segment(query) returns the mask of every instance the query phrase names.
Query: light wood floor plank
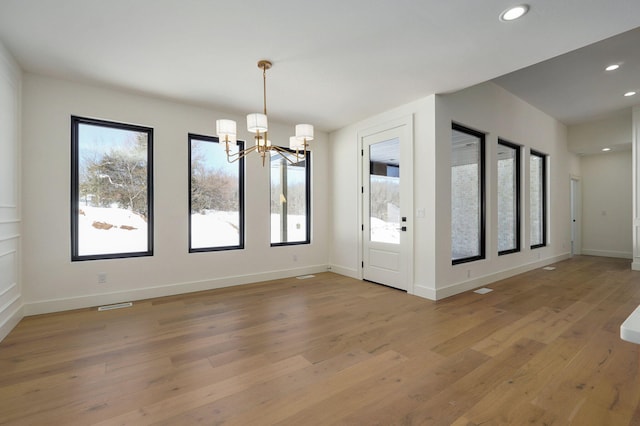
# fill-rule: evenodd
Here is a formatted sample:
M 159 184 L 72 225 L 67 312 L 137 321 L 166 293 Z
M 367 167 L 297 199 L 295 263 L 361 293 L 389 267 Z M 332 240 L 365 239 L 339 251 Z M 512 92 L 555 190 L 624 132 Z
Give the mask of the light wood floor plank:
M 555 264 L 555 271 L 538 269 L 488 285 L 494 292 L 484 295 L 467 292 L 435 303 L 386 287 L 325 272 L 305 281 L 293 278 L 135 302 L 131 308 L 102 312 L 88 309 L 24 318 L 0 345 L 0 425 L 146 425 L 232 424 L 237 425 L 527 425 L 640 425 L 640 347 L 620 340 L 619 325 L 640 303 L 640 272 L 631 271 L 629 260 L 580 256 Z

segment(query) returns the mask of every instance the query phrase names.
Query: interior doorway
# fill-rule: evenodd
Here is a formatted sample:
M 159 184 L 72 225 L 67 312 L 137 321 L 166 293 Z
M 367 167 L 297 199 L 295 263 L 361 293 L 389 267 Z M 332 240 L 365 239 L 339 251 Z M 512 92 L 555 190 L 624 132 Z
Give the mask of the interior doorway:
M 581 213 L 582 209 L 581 192 L 581 180 L 577 177 L 571 177 L 570 198 L 571 196 L 571 224 L 570 222 L 571 230 L 571 256 L 577 255 L 581 255 Z

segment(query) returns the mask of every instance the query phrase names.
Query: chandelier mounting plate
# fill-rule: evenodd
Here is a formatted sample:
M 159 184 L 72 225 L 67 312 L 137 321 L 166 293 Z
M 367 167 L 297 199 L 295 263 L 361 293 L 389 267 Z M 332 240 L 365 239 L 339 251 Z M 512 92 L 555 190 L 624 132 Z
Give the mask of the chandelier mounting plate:
M 272 66 L 272 62 L 268 60 L 260 60 L 257 65 L 260 69 L 267 70 L 271 68 Z

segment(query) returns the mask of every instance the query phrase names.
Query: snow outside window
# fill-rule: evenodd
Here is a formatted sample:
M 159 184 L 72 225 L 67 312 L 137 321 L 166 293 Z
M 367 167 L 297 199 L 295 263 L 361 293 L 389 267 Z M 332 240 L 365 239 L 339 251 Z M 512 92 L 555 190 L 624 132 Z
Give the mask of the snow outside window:
M 189 252 L 195 252 L 240 249 L 244 248 L 244 158 L 229 164 L 227 159 L 225 142 L 218 142 L 218 137 L 212 137 L 189 134 L 190 182 Z M 243 141 L 237 141 L 238 145 L 230 144 L 229 149 L 232 154 L 243 148 Z
M 152 164 L 153 128 L 73 116 L 71 120 L 72 154 L 71 199 L 72 251 L 71 256 L 73 261 L 145 256 L 153 256 L 153 208 L 152 195 L 153 169 Z
M 291 163 L 277 153 L 273 153 L 270 160 L 271 212 L 271 246 L 298 244 L 310 244 L 310 155 L 308 151 L 306 157 L 298 162 Z M 293 151 L 289 158 L 295 161 L 295 155 Z

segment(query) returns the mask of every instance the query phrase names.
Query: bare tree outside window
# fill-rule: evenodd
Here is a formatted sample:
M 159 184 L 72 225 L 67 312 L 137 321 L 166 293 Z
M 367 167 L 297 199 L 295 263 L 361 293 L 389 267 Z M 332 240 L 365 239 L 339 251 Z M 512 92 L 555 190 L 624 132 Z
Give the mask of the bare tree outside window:
M 289 157 L 294 163 L 289 162 L 278 153 L 272 154 L 270 162 L 271 212 L 271 245 L 309 244 L 310 240 L 310 151 L 302 161 L 295 162 L 295 156 L 293 152 Z
M 152 152 L 153 130 L 145 127 L 72 116 L 72 260 L 91 260 L 107 258 L 132 257 L 152 255 Z
M 238 249 L 244 248 L 244 158 L 232 163 L 228 163 L 224 144 L 218 142 L 218 138 L 198 135 L 189 134 L 190 180 L 189 184 L 190 190 L 189 251 L 193 252 Z M 236 152 L 243 147 L 243 141 L 238 141 L 239 146 L 234 144 L 230 146 L 230 152 Z

